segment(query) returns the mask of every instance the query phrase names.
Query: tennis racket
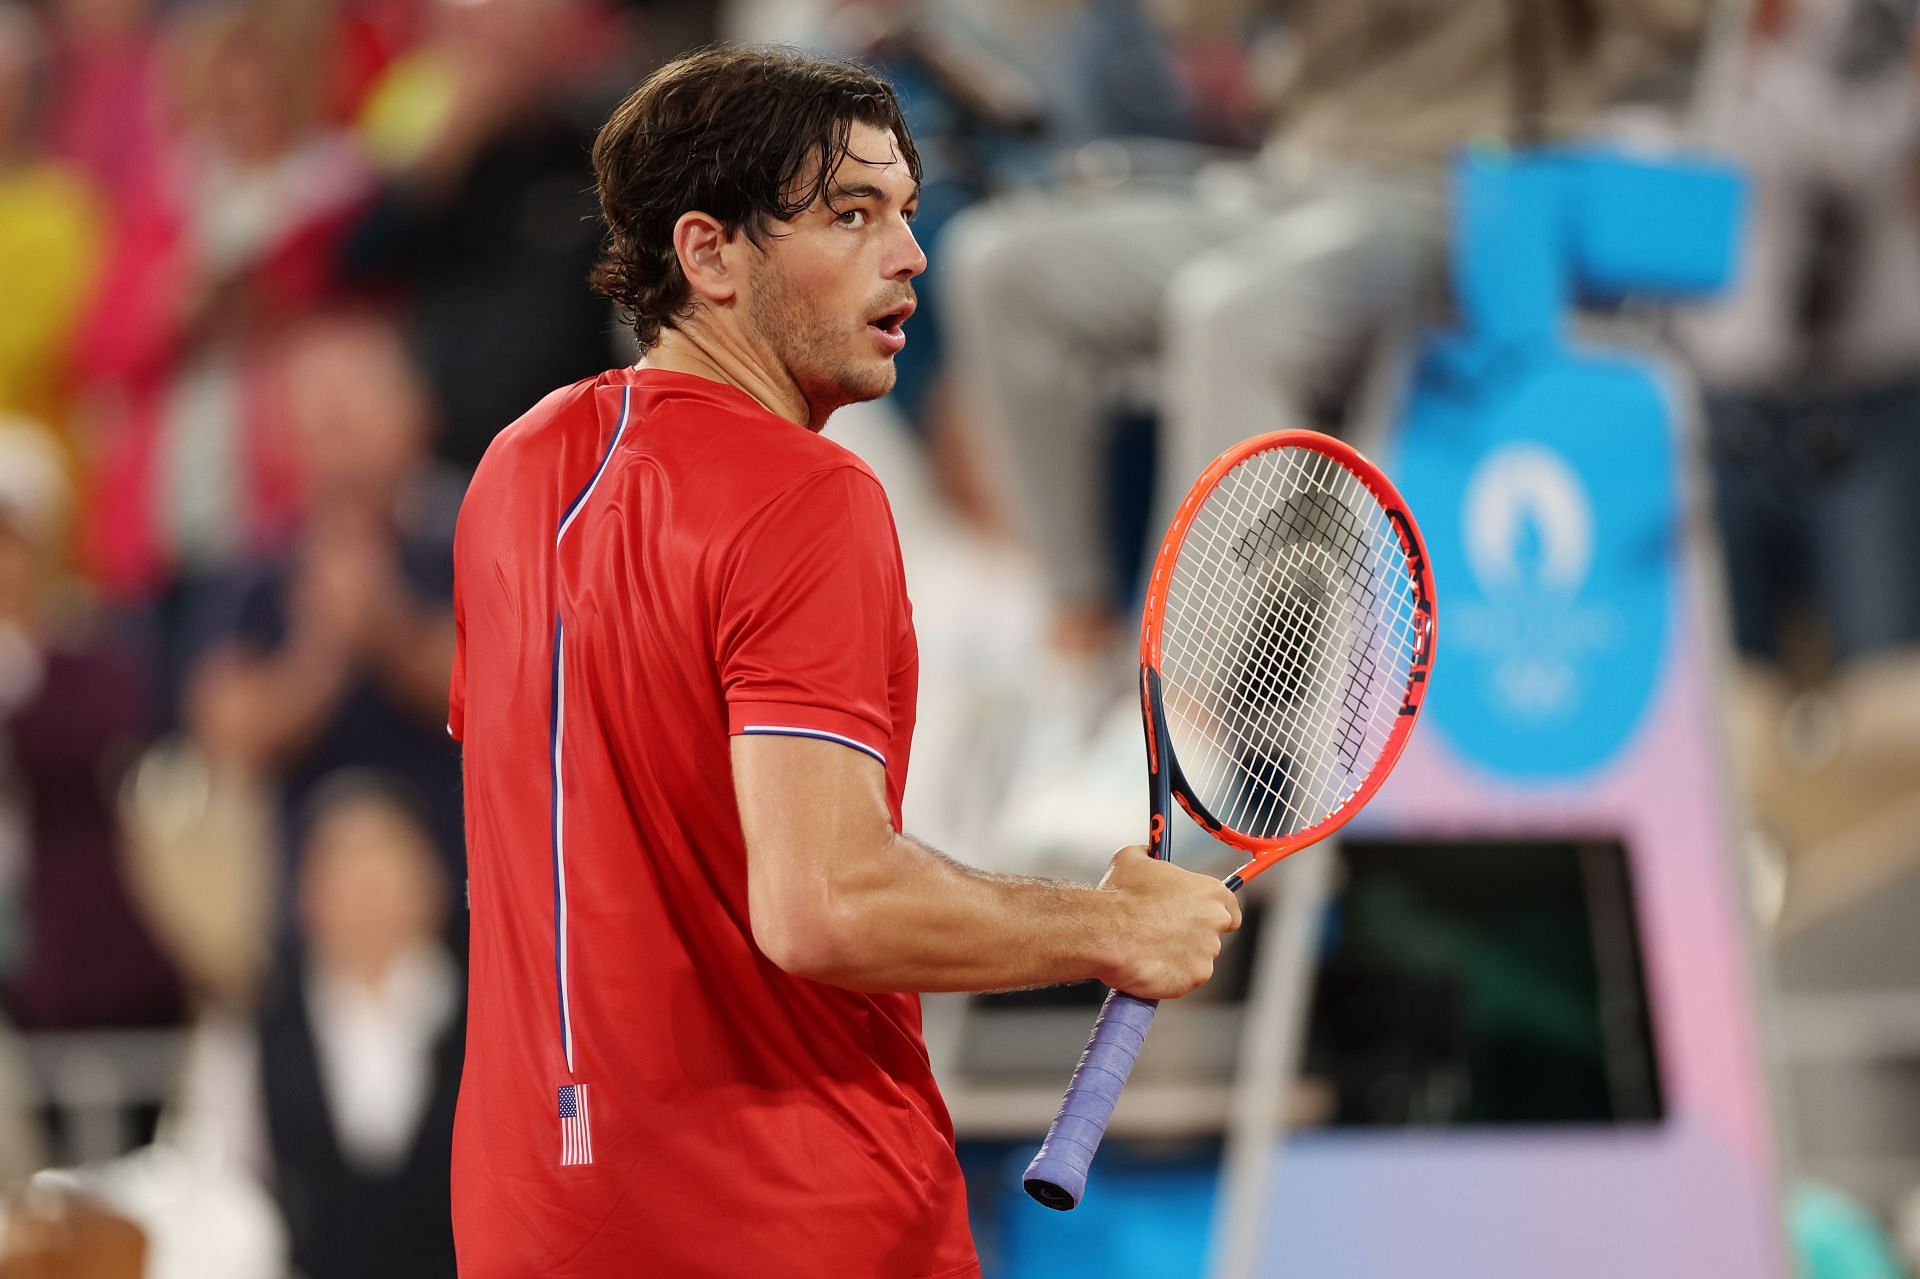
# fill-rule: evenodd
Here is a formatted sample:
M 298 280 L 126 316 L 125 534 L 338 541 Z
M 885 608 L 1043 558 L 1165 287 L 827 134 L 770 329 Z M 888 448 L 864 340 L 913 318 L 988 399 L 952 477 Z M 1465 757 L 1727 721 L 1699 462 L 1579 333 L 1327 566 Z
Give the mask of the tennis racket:
M 1149 852 L 1167 857 L 1173 800 L 1213 836 L 1249 858 L 1224 882 L 1231 890 L 1344 825 L 1377 792 L 1405 745 L 1423 700 L 1436 637 L 1433 587 L 1426 549 L 1402 498 L 1383 474 L 1352 447 L 1312 431 L 1281 431 L 1242 442 L 1213 461 L 1184 499 L 1158 551 L 1143 613 L 1140 684 L 1149 769 Z M 1026 1172 L 1024 1186 L 1043 1205 L 1066 1211 L 1080 1202 L 1091 1163 L 1158 1005 L 1115 990 L 1109 994 L 1047 1137 Z

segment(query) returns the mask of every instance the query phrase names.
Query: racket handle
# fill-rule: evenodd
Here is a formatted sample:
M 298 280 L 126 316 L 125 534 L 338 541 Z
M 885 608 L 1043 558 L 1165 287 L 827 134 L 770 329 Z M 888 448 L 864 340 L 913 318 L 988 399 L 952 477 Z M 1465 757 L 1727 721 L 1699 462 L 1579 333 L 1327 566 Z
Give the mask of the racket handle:
M 1043 1144 L 1026 1170 L 1023 1187 L 1041 1204 L 1062 1211 L 1073 1209 L 1081 1200 L 1092 1161 L 1157 1010 L 1157 1001 L 1139 999 L 1115 990 L 1109 994 Z

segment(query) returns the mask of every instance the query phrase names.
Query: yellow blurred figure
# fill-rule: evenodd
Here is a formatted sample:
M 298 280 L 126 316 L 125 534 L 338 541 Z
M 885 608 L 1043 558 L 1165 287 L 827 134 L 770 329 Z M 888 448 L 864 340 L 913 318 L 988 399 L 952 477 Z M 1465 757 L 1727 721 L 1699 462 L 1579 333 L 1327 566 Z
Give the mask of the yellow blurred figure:
M 7 282 L 8 305 L 0 309 L 0 409 L 65 428 L 68 408 L 67 361 L 73 330 L 99 267 L 104 227 L 99 206 L 90 191 L 77 177 L 52 164 L 36 164 L 0 173 L 0 278 Z
M 35 21 L 24 8 L 0 3 L 0 281 L 5 281 L 6 304 L 0 307 L 0 410 L 53 425 L 65 438 L 70 408 L 69 361 L 74 334 L 101 265 L 106 227 L 100 203 L 79 175 L 60 165 L 36 158 L 31 143 L 37 80 L 44 70 L 43 45 Z

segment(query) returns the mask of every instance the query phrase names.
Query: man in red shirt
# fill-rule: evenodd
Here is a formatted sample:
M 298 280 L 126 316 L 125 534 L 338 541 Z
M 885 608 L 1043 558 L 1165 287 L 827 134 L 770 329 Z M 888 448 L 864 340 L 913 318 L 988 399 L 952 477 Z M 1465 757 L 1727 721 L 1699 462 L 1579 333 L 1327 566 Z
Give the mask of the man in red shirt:
M 474 477 L 456 536 L 457 658 L 449 729 L 464 742 L 472 924 L 470 1033 L 454 1150 L 454 1228 L 465 1277 L 685 1276 L 721 1279 L 947 1279 L 978 1274 L 949 1122 L 921 1042 L 918 991 L 995 989 L 1095 978 L 1144 996 L 1176 997 L 1203 982 L 1239 908 L 1218 882 L 1122 849 L 1100 888 L 984 874 L 956 864 L 898 831 L 916 696 L 917 652 L 895 534 L 884 492 L 862 462 L 818 433 L 834 408 L 886 393 L 924 259 L 910 228 L 920 164 L 890 88 L 860 68 L 779 51 L 715 49 L 669 64 L 634 92 L 601 131 L 593 155 L 612 245 L 595 283 L 631 313 L 646 359 L 554 393 L 496 439 Z

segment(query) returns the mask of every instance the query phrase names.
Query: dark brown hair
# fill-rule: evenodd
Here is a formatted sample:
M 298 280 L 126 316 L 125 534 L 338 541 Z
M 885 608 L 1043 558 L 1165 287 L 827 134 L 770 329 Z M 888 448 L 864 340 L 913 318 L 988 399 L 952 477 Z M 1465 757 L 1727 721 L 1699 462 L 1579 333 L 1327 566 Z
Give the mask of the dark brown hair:
M 743 229 L 756 240 L 771 221 L 787 221 L 828 195 L 829 180 L 848 149 L 854 123 L 891 130 L 900 155 L 917 183 L 921 164 L 891 85 L 857 64 L 813 57 L 781 47 L 715 47 L 689 54 L 655 71 L 615 110 L 596 138 L 592 154 L 602 212 L 611 240 L 591 279 L 592 287 L 622 306 L 644 350 L 687 312 L 691 294 L 672 243 L 673 227 L 682 214 L 696 209 L 718 219 L 729 234 Z

